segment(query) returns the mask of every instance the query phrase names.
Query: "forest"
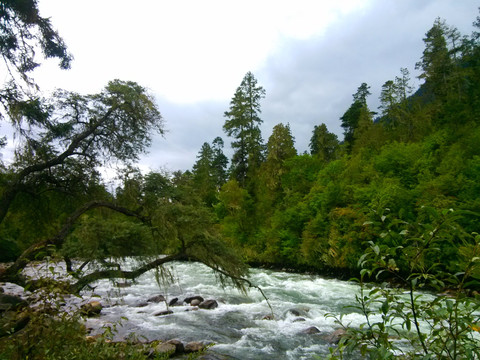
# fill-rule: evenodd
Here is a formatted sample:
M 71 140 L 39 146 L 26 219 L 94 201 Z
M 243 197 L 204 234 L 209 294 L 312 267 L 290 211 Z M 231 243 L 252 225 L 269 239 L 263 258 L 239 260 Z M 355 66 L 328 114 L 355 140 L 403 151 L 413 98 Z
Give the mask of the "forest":
M 340 119 L 344 138 L 340 139 L 321 122 L 312 129 L 309 151 L 299 155 L 289 124 L 277 124 L 266 142 L 261 135 L 261 103 L 267 92 L 248 71 L 224 112 L 224 138 L 205 139 L 191 171 L 142 173 L 135 165 L 139 155 L 148 150 L 153 133 L 164 134 L 163 118 L 149 91 L 133 81 L 112 80 L 101 93 L 85 95 L 59 90 L 50 99 L 39 96 L 30 71 L 40 65 L 34 56 L 39 45 L 45 58 L 58 58 L 60 68 L 68 70 L 72 57 L 59 34 L 53 30 L 48 19 L 41 18 L 33 0 L 30 7 L 21 7 L 14 0 L 1 4 L 0 47 L 11 78 L 0 88 L 1 122 L 13 126 L 18 139 L 12 163 L 0 163 L 0 261 L 9 264 L 0 271 L 0 280 L 32 288 L 44 286 L 28 280 L 21 272 L 30 262 L 48 257 L 63 259 L 76 281 L 68 286 L 68 291 L 76 293 L 100 278 L 135 278 L 172 260 L 200 261 L 213 269 L 221 280 L 242 288 L 251 286 L 246 277 L 249 265 L 316 273 L 341 278 L 358 277 L 411 284 L 412 274 L 420 274 L 428 289 L 441 283 L 441 289 L 458 287 L 457 274 L 463 274 L 462 289 L 475 296 L 480 289 L 480 121 L 480 16 L 474 21 L 474 33 L 466 36 L 439 18 L 424 36 L 424 51 L 416 66 L 424 83 L 414 90 L 407 67 L 382 85 L 379 109 L 370 109 L 368 79 L 355 90 L 351 104 Z M 115 191 L 109 191 L 97 168 L 111 162 L 123 163 Z M 126 270 L 110 266 L 110 259 L 141 255 L 146 260 L 138 269 Z M 98 271 L 86 273 L 73 260 L 98 261 Z M 233 157 L 229 160 L 224 152 L 226 140 L 232 140 Z M 6 146 L 6 138 L 0 138 L 0 146 Z
M 288 124 L 277 124 L 265 144 L 262 139 L 260 128 L 261 100 L 266 94 L 251 73 L 247 73 L 225 113 L 224 132 L 232 139 L 234 153 L 226 173 L 227 162 L 221 150 L 223 143 L 220 137 L 202 146 L 193 170 L 184 174 L 203 203 L 211 209 L 224 239 L 241 252 L 246 262 L 329 273 L 335 276 L 358 273 L 358 260 L 371 242 L 381 246 L 405 245 L 410 237 L 419 236 L 420 227 L 442 221 L 441 211 L 447 209 L 455 214 L 455 225 L 443 225 L 439 252 L 425 259 L 425 269 L 437 264 L 436 271 L 457 272 L 463 265 L 462 254 L 472 241 L 472 234 L 478 233 L 480 129 L 478 125 L 479 111 L 479 33 L 465 36 L 438 18 L 424 37 L 425 49 L 416 67 L 424 81 L 418 90 L 412 87 L 409 69 L 402 68 L 394 79 L 387 81 L 382 85 L 379 110 L 368 108 L 369 86 L 363 82 L 353 95 L 352 103 L 339 120 L 344 131 L 343 142 L 322 123 L 312 129 L 309 153 L 298 154 L 294 145 L 294 139 Z M 402 252 L 398 251 L 395 258 L 401 271 L 409 271 Z

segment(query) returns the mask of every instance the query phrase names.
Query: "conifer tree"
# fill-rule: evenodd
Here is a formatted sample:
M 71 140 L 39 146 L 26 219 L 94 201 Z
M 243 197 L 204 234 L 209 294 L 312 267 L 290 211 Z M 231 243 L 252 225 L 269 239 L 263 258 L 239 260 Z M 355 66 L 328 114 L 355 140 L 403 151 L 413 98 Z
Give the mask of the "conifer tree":
M 265 91 L 262 87 L 257 85 L 257 81 L 252 73 L 248 72 L 237 89 L 231 101 L 229 110 L 224 113 L 226 120 L 223 128 L 227 135 L 233 137 L 232 147 L 235 151 L 232 159 L 230 171 L 231 177 L 235 179 L 244 187 L 247 179 L 252 176 L 264 160 L 264 146 L 259 125 L 263 122 L 259 115 L 261 113 L 260 100 L 265 97 Z
M 351 151 L 355 138 L 355 132 L 359 124 L 360 119 L 364 120 L 372 115 L 367 105 L 366 98 L 371 94 L 369 90 L 371 88 L 366 83 L 362 83 L 353 96 L 354 101 L 349 108 L 340 119 L 342 123 L 341 125 L 344 129 L 344 140 L 347 144 L 349 152 Z
M 336 153 L 338 149 L 339 144 L 337 136 L 333 133 L 330 133 L 323 122 L 320 126 L 315 125 L 311 139 L 309 145 L 311 154 L 319 157 L 323 160 L 328 162 L 335 159 Z
M 294 146 L 294 140 L 289 125 L 277 124 L 273 129 L 272 135 L 269 138 L 267 145 L 267 156 L 265 164 L 265 174 L 267 186 L 272 189 L 276 189 L 280 183 L 281 176 L 286 172 L 284 161 L 298 155 Z
M 228 159 L 225 155 L 223 151 L 224 146 L 224 142 L 221 137 L 217 137 L 213 140 L 212 145 L 213 157 L 212 162 L 213 172 L 217 189 L 220 189 L 221 186 L 226 183 L 227 179 L 227 173 Z

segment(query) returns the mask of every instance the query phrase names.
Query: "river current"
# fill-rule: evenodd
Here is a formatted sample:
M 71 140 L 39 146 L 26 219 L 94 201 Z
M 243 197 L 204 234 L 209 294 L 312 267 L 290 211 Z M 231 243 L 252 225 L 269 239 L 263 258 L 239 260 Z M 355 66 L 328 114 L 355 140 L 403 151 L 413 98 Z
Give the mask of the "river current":
M 122 339 L 132 334 L 152 340 L 178 339 L 184 342 L 197 341 L 216 344 L 211 348 L 214 352 L 238 359 L 323 359 L 329 352 L 331 345 L 326 339 L 340 326 L 325 314 L 344 314 L 344 321 L 356 327 L 365 320 L 361 315 L 345 307 L 354 303 L 358 287 L 355 283 L 323 278 L 319 276 L 297 274 L 259 269 L 252 269 L 249 279 L 263 290 L 273 310 L 274 320 L 263 319 L 272 313 L 267 302 L 257 289 L 251 288 L 246 296 L 233 287 L 222 288 L 209 268 L 201 264 L 179 262 L 168 266 L 176 281 L 169 285 L 159 285 L 153 271 L 143 275 L 131 286 L 119 287 L 109 281 L 101 281 L 97 283 L 94 291 L 104 306 L 100 317 L 89 319 L 86 324 L 97 332 L 107 324 L 117 324 L 117 338 Z M 200 309 L 193 311 L 190 305 L 173 306 L 167 307 L 174 313 L 163 316 L 154 316 L 158 312 L 167 310 L 166 302 L 144 304 L 148 299 L 161 293 L 168 302 L 177 297 L 181 303 L 185 297 L 201 296 L 205 299 L 215 299 L 219 306 L 212 310 Z M 304 332 L 313 326 L 321 332 L 314 334 L 308 334 Z M 93 295 L 85 293 L 86 297 Z
M 174 280 L 168 284 L 157 280 L 154 270 L 144 274 L 132 283 L 125 284 L 123 280 L 114 281 L 102 280 L 92 284 L 94 290 L 84 291 L 81 298 L 73 296 L 66 300 L 65 311 L 72 310 L 89 301 L 100 301 L 103 306 L 100 316 L 86 319 L 86 325 L 93 335 L 102 333 L 108 327 L 116 329 L 114 340 L 122 340 L 134 337 L 144 341 L 177 339 L 183 342 L 200 341 L 206 344 L 213 344 L 212 351 L 230 359 L 324 359 L 329 353 L 329 348 L 335 345 L 328 341 L 332 333 L 340 327 L 328 314 L 343 315 L 343 323 L 356 328 L 365 321 L 364 317 L 350 305 L 355 304 L 355 296 L 360 290 L 356 283 L 308 275 L 261 269 L 251 269 L 248 279 L 263 290 L 269 303 L 256 288 L 251 288 L 246 295 L 230 286 L 222 288 L 211 269 L 199 263 L 173 262 L 168 265 L 168 269 Z M 64 279 L 65 270 L 61 263 L 53 264 L 41 263 L 28 270 L 32 277 L 53 276 Z M 212 299 L 217 301 L 218 307 L 211 310 L 197 308 L 183 302 L 184 298 L 201 295 L 205 300 Z M 12 285 L 3 285 L 7 291 L 20 294 L 21 290 Z M 167 301 L 148 302 L 149 298 L 162 294 Z M 180 305 L 167 307 L 167 303 L 178 297 Z M 127 259 L 124 265 L 131 266 L 139 259 Z M 173 313 L 161 316 L 154 315 L 169 309 Z M 309 333 L 312 328 L 319 332 Z

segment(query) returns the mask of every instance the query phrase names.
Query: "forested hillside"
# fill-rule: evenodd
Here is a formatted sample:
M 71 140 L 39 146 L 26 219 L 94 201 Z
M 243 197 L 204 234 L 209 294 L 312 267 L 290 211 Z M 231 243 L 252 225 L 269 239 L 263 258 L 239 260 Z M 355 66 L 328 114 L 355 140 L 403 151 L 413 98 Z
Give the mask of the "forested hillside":
M 358 261 L 371 243 L 398 247 L 396 262 L 406 272 L 408 268 L 400 248 L 416 236 L 418 247 L 424 239 L 421 234 L 428 224 L 443 224 L 446 216 L 455 217 L 455 226 L 443 227 L 435 235 L 441 238 L 439 252 L 424 260 L 426 269 L 437 263 L 436 269 L 455 273 L 462 265 L 462 253 L 468 246 L 470 234 L 479 231 L 480 197 L 480 34 L 476 32 L 466 37 L 438 18 L 424 37 L 425 49 L 417 65 L 423 83 L 417 90 L 412 87 L 409 69 L 401 68 L 398 75 L 382 85 L 379 110 L 368 107 L 369 85 L 362 83 L 353 96 L 352 103 L 339 120 L 344 130 L 344 140 L 340 141 L 323 123 L 313 128 L 309 153 L 297 154 L 289 124 L 277 124 L 265 145 L 260 131 L 261 117 L 261 101 L 266 93 L 251 73 L 247 74 L 232 98 L 229 110 L 225 112 L 224 132 L 232 139 L 233 157 L 230 164 L 228 181 L 219 188 L 225 176 L 219 169 L 226 165 L 219 157 L 218 138 L 214 146 L 204 143 L 191 176 L 192 185 L 208 206 L 212 205 L 224 238 L 250 262 L 297 269 L 310 269 L 339 275 L 359 271 Z M 475 28 L 480 32 L 480 19 L 476 18 Z M 445 209 L 456 214 L 447 216 Z

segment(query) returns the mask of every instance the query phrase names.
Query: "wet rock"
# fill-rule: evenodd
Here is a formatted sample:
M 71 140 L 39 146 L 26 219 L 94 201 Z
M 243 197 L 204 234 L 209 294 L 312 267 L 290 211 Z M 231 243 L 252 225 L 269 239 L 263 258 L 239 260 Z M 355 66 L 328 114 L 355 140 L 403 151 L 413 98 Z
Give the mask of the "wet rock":
M 292 308 L 286 311 L 287 315 L 289 313 L 297 317 L 307 317 L 307 314 L 309 310 L 308 308 Z
M 262 317 L 262 320 L 274 320 L 274 319 L 273 315 L 269 314 L 270 315 L 266 315 Z
M 154 349 L 154 354 L 160 356 L 171 355 L 175 354 L 176 348 L 177 347 L 173 344 L 166 342 L 165 343 L 161 343 L 157 345 Z
M 3 337 L 9 334 L 14 333 L 21 330 L 29 323 L 30 319 L 30 314 L 27 312 L 8 311 L 4 313 L 3 312 L 0 318 L 0 337 Z
M 162 295 L 156 295 L 158 296 L 154 296 L 148 299 L 147 302 L 153 302 L 157 303 L 161 302 L 166 301 L 165 297 Z
M 177 306 L 179 305 L 178 300 L 178 298 L 174 298 L 170 300 L 168 304 L 168 306 Z
M 80 311 L 82 315 L 89 317 L 95 316 L 99 315 L 103 307 L 101 303 L 98 301 L 92 301 L 88 303 L 81 306 Z
M 27 302 L 21 298 L 17 296 L 1 293 L 0 294 L 0 311 L 15 310 L 21 307 L 27 306 Z
M 324 337 L 325 340 L 331 344 L 337 344 L 346 333 L 346 330 L 342 328 L 339 328 L 330 334 Z
M 296 318 L 292 321 L 295 322 L 305 322 L 306 320 L 306 319 L 302 317 L 297 317 L 299 318 Z
M 173 344 L 175 347 L 175 355 L 182 354 L 185 352 L 185 348 L 184 344 L 180 341 L 175 339 L 173 339 L 166 342 L 169 344 Z
M 185 312 L 193 311 L 197 311 L 198 309 L 198 307 L 194 306 L 196 307 L 190 307 L 192 308 L 185 309 Z
M 188 297 L 184 299 L 184 303 L 191 304 L 192 301 L 195 300 L 200 300 L 198 301 L 203 302 L 204 300 L 204 298 L 200 296 L 194 296 L 192 297 Z
M 201 342 L 190 342 L 186 344 L 185 345 L 185 353 L 189 353 L 202 351 L 204 348 L 205 347 L 203 343 Z
M 313 326 L 311 327 L 310 327 L 302 331 L 303 334 L 307 334 L 309 335 L 316 334 L 320 333 L 320 331 L 317 327 Z
M 201 302 L 198 306 L 203 309 L 210 309 L 208 310 L 214 309 L 218 307 L 218 304 L 216 300 L 208 300 Z
M 296 316 L 300 316 L 300 311 L 296 309 L 289 309 L 288 312 L 289 312 Z
M 142 307 L 145 307 L 149 305 L 147 302 L 142 302 L 140 303 L 139 303 L 135 306 L 140 308 Z
M 154 316 L 163 316 L 173 314 L 173 311 L 169 310 L 164 310 L 166 311 L 161 311 L 157 313 L 154 314 Z
M 197 306 L 201 304 L 201 301 L 197 299 L 195 299 L 191 301 L 190 304 L 192 306 Z

